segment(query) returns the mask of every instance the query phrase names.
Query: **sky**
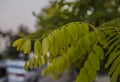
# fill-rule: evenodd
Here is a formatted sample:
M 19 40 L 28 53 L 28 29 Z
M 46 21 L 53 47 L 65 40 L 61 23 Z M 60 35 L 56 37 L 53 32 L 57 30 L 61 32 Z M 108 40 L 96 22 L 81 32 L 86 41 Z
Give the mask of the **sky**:
M 41 9 L 49 5 L 49 1 L 51 0 L 0 0 L 0 30 L 5 31 L 5 32 L 11 30 L 14 32 L 17 32 L 19 26 L 22 24 L 29 27 L 30 31 L 34 31 L 35 30 L 35 26 L 36 16 L 35 18 L 32 14 L 33 11 L 37 14 L 41 12 Z

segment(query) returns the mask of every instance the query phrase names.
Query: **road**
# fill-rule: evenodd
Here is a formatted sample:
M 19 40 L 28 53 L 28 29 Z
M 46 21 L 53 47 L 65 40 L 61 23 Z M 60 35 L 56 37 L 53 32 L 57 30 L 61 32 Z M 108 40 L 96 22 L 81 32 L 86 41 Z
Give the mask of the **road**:
M 57 80 L 52 79 L 51 77 L 47 76 L 39 80 L 39 82 L 70 82 L 72 81 L 68 81 L 64 78 L 67 78 L 65 74 L 59 79 Z M 96 80 L 94 81 L 97 82 L 110 82 L 110 78 L 107 76 L 97 76 Z
M 47 76 L 39 80 L 39 82 L 65 82 L 67 81 L 63 78 L 61 78 L 57 80 L 50 78 L 52 77 Z
M 51 78 L 53 77 L 47 76 L 46 76 L 39 80 L 39 82 L 67 82 L 67 77 L 66 73 L 62 73 L 64 74 L 60 77 L 62 78 L 56 79 Z

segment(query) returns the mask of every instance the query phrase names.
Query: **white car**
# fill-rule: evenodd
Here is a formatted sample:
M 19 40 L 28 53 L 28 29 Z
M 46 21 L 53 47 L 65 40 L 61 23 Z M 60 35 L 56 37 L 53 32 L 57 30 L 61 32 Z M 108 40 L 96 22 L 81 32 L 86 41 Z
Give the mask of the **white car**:
M 6 62 L 7 69 L 8 75 L 8 82 L 24 82 L 25 78 L 26 72 L 24 69 L 24 66 L 25 62 L 23 61 L 13 60 L 15 61 L 9 60 L 7 61 Z
M 24 68 L 25 61 L 21 60 L 10 60 L 6 62 L 8 74 L 8 82 L 37 82 L 37 78 L 39 77 L 38 74 L 39 74 L 38 71 L 33 70 L 31 71 L 25 71 Z

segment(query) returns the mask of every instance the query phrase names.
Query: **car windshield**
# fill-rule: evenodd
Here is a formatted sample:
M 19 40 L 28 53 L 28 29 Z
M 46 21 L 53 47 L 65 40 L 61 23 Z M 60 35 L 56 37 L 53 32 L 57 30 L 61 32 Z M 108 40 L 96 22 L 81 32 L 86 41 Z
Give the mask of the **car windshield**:
M 22 66 L 10 65 L 7 66 L 10 68 L 15 68 L 20 69 L 24 69 L 24 67 Z

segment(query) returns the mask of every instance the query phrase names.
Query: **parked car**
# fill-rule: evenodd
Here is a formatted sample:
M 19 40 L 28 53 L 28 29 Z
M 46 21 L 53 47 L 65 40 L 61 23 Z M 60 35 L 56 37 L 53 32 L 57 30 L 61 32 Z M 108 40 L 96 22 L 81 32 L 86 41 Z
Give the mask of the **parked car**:
M 21 60 L 10 60 L 6 62 L 8 74 L 8 82 L 37 82 L 38 75 L 38 71 L 34 70 L 29 71 L 25 71 L 24 68 L 25 61 Z
M 6 66 L 2 63 L 0 61 L 0 82 L 8 82 L 8 78 Z

